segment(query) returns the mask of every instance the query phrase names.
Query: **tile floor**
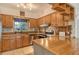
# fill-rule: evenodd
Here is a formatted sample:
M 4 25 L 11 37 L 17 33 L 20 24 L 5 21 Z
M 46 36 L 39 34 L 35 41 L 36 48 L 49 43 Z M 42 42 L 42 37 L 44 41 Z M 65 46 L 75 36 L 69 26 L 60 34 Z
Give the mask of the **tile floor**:
M 10 51 L 4 52 L 0 55 L 33 55 L 33 47 L 31 46 L 26 47 L 17 49 Z

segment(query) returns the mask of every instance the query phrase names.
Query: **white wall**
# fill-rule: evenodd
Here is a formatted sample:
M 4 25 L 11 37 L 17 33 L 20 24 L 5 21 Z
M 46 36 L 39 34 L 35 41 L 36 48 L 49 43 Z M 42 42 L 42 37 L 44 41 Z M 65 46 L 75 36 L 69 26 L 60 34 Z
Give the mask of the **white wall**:
M 78 39 L 79 37 L 79 9 L 76 10 L 75 21 L 75 34 Z
M 73 29 L 73 33 L 74 33 L 76 38 L 79 38 L 79 3 L 72 3 L 73 7 L 74 5 L 75 11 L 75 16 L 74 14 L 75 18 L 75 23 L 72 25 L 74 25 Z

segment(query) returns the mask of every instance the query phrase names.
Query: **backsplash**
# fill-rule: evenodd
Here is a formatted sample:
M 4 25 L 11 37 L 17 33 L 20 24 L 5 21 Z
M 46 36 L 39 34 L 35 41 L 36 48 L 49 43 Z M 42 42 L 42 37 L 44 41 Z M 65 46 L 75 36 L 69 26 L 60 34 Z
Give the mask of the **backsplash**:
M 2 32 L 13 32 L 13 29 L 11 28 L 4 28 L 3 27 Z

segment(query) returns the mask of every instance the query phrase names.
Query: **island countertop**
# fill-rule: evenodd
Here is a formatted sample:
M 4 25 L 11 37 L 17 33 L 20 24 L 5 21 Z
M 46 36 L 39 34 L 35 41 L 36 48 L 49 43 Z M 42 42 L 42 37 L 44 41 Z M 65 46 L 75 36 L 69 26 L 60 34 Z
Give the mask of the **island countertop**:
M 68 39 L 65 37 L 49 37 L 51 38 L 46 38 L 38 39 L 33 41 L 33 44 L 37 44 L 36 45 L 41 47 L 48 51 L 57 55 L 74 55 L 79 54 L 79 50 L 77 45 L 78 41 L 75 41 L 79 39 L 74 39 L 72 38 Z

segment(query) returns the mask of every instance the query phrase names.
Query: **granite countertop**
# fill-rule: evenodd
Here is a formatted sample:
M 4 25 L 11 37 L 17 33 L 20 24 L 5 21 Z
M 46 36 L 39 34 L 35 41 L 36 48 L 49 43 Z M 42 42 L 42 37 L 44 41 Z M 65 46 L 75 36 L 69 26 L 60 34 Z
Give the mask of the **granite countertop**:
M 21 31 L 23 32 L 19 31 L 21 32 L 15 31 L 11 32 L 1 32 L 4 33 L 36 33 L 33 31 L 23 31 L 25 32 Z
M 49 51 L 50 52 L 51 52 L 57 55 L 72 55 L 79 54 L 79 49 L 76 47 L 78 47 L 77 44 L 79 41 L 75 41 L 77 40 L 72 38 L 68 39 L 65 39 L 65 37 L 51 37 L 49 38 L 45 38 L 34 40 L 33 43 L 34 44 L 38 45 L 43 48 Z

